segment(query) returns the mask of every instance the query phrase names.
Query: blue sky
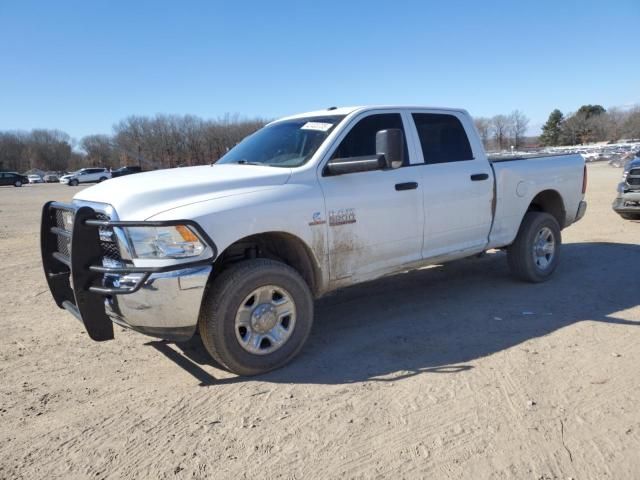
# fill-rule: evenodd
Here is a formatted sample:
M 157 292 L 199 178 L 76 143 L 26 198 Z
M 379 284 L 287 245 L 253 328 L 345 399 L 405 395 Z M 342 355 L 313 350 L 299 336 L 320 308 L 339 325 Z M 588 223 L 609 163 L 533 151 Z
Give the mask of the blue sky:
M 464 107 L 479 117 L 521 109 L 531 118 L 531 125 L 538 128 L 554 107 L 568 113 L 585 103 L 599 103 L 607 107 L 640 103 L 640 1 L 438 1 L 232 1 L 46 1 L 10 0 L 0 2 L 0 130 L 58 128 L 77 138 L 90 133 L 110 133 L 113 123 L 131 114 L 189 113 L 212 119 L 229 112 L 270 118 L 336 105 L 385 104 L 393 103 Z

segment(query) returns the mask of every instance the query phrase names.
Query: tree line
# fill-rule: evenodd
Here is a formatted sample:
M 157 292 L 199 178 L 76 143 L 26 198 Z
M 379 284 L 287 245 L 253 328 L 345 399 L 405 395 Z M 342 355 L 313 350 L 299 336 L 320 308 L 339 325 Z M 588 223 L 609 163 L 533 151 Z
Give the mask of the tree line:
M 547 121 L 542 128 L 542 133 L 539 138 L 541 144 L 551 146 L 580 144 L 605 141 L 614 142 L 623 138 L 632 139 L 640 139 L 640 105 L 628 110 L 623 110 L 616 108 L 606 109 L 600 105 L 583 105 L 577 111 L 566 116 L 558 109 L 554 109 L 550 114 Z
M 248 119 L 235 115 L 227 115 L 214 120 L 207 120 L 191 115 L 157 115 L 152 117 L 144 116 L 130 116 L 114 125 L 112 135 L 88 135 L 76 142 L 67 134 L 58 130 L 39 129 L 28 132 L 0 132 L 0 170 L 23 172 L 34 169 L 49 171 L 69 171 L 92 166 L 116 168 L 122 165 L 140 165 L 146 170 L 204 164 L 215 162 L 237 143 L 266 124 L 266 120 L 258 118 Z
M 215 162 L 243 138 L 265 125 L 268 121 L 258 118 L 248 119 L 235 115 L 226 115 L 217 119 L 207 120 L 191 115 L 158 115 L 152 116 L 130 116 L 114 125 L 112 135 L 88 135 L 76 142 L 67 133 L 57 130 L 36 129 L 29 132 L 0 131 L 0 170 L 24 172 L 34 169 L 49 171 L 69 171 L 92 166 L 116 168 L 123 165 L 139 165 L 146 169 L 168 168 L 204 164 Z M 640 105 L 628 110 L 613 108 L 606 110 L 601 105 L 584 105 L 575 112 L 565 116 L 558 108 L 552 111 L 538 139 L 525 137 L 530 121 L 522 111 L 515 110 L 509 114 L 501 114 L 490 117 L 475 117 L 474 122 L 486 150 L 505 150 L 512 146 L 517 149 L 527 144 L 558 145 L 570 145 L 601 141 L 615 141 L 622 138 L 640 138 Z
M 530 120 L 521 110 L 515 110 L 509 114 L 499 114 L 490 118 L 486 117 L 475 117 L 474 122 L 480 136 L 484 145 L 486 150 L 505 150 L 512 146 L 517 149 L 522 147 L 525 142 L 526 134 Z

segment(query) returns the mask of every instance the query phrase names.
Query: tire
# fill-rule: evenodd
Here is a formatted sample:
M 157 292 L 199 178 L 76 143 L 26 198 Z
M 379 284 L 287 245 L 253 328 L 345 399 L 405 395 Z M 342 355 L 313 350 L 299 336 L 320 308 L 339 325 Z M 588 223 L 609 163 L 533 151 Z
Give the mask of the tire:
M 620 217 L 626 220 L 640 220 L 640 213 L 636 214 L 637 213 L 619 213 Z
M 108 177 L 100 177 L 98 181 L 98 183 L 100 183 L 108 179 L 106 178 Z
M 18 180 L 16 180 L 14 184 L 15 187 L 22 187 L 22 181 Z
M 513 275 L 522 280 L 535 283 L 542 282 L 548 280 L 558 266 L 561 242 L 561 234 L 559 224 L 551 214 L 540 212 L 529 212 L 525 215 L 515 240 L 507 249 L 509 266 Z
M 309 336 L 313 321 L 313 298 L 309 287 L 297 271 L 285 264 L 271 259 L 254 259 L 237 263 L 225 270 L 210 284 L 201 308 L 199 323 L 199 330 L 204 346 L 212 357 L 223 367 L 236 374 L 246 376 L 262 374 L 284 366 L 298 354 Z M 278 344 L 271 339 L 281 339 L 282 343 Z
M 77 186 L 79 183 L 77 179 L 72 179 L 74 180 L 70 180 L 68 184 L 70 186 Z

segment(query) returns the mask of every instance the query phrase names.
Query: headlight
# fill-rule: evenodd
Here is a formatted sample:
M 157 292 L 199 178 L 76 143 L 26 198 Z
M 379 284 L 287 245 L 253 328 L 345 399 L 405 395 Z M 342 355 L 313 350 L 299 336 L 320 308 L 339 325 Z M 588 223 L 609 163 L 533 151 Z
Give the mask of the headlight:
M 73 231 L 74 216 L 73 212 L 65 210 L 62 212 L 63 228 L 68 231 Z
M 183 225 L 175 225 L 177 226 L 145 227 L 127 227 L 125 230 L 133 248 L 133 257 L 141 259 L 186 258 L 200 256 L 204 251 L 206 246 L 189 226 Z

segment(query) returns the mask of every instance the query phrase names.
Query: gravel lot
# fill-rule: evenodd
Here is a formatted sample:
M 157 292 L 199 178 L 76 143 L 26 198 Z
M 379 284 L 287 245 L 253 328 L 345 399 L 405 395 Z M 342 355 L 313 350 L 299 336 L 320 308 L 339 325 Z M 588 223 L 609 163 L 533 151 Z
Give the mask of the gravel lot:
M 588 214 L 581 222 L 565 230 L 561 264 L 552 280 L 537 286 L 511 280 L 503 253 L 412 272 L 345 290 L 317 302 L 316 323 L 308 345 L 291 366 L 258 378 L 237 378 L 212 366 L 198 341 L 173 345 L 117 328 L 115 341 L 93 344 L 75 319 L 55 306 L 47 289 L 40 264 L 39 223 L 41 205 L 48 199 L 69 200 L 78 189 L 53 184 L 0 189 L 0 478 L 402 478 L 631 479 L 640 477 L 640 222 L 622 221 L 610 208 L 621 171 L 602 164 L 589 166 Z

